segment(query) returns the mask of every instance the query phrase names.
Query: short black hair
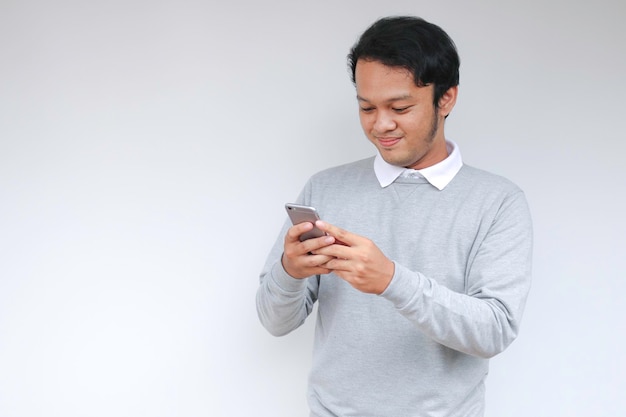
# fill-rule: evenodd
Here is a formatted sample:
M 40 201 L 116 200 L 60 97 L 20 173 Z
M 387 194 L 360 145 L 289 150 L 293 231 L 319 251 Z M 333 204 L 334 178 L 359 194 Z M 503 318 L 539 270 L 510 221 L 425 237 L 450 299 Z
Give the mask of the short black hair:
M 404 68 L 412 74 L 416 85 L 420 87 L 434 84 L 434 104 L 437 108 L 440 99 L 448 89 L 459 84 L 459 71 L 460 61 L 455 44 L 445 31 L 438 26 L 418 17 L 408 16 L 384 17 L 371 25 L 361 36 L 348 55 L 348 61 L 351 72 L 352 82 L 356 84 L 355 73 L 358 60 L 377 61 L 387 66 Z

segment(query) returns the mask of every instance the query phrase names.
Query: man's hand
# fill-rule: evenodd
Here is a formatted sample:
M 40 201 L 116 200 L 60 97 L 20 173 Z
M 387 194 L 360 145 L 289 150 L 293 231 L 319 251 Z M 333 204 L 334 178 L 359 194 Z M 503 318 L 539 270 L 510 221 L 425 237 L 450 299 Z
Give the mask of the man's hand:
M 322 267 L 330 270 L 360 291 L 367 293 L 380 294 L 387 288 L 393 277 L 395 266 L 370 239 L 354 234 L 322 221 L 317 221 L 316 226 L 334 238 L 337 243 L 312 250 L 314 256 L 325 256 L 330 259 Z
M 335 243 L 335 239 L 331 236 L 326 236 L 310 239 L 300 242 L 299 238 L 301 234 L 313 229 L 313 224 L 309 222 L 305 222 L 293 226 L 289 229 L 285 237 L 284 244 L 284 252 L 282 258 L 282 263 L 285 270 L 291 277 L 300 279 L 319 274 L 327 274 L 331 272 L 328 268 L 324 266 L 327 262 L 331 260 L 333 256 L 321 254 L 315 254 L 316 251 L 322 248 Z

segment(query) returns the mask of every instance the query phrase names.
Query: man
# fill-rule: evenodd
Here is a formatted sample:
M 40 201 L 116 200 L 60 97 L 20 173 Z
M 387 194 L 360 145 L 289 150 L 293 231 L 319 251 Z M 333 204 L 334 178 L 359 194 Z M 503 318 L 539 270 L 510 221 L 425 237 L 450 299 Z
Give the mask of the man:
M 383 18 L 367 29 L 350 52 L 349 61 L 356 90 L 362 128 L 377 150 L 377 156 L 323 171 L 310 178 L 296 202 L 316 207 L 323 220 L 315 224 L 328 235 L 300 242 L 299 236 L 313 227 L 312 223 L 287 224 L 268 258 L 257 294 L 257 308 L 261 322 L 273 335 L 284 335 L 301 325 L 318 301 L 312 371 L 309 378 L 308 399 L 312 416 L 446 416 L 471 417 L 484 415 L 484 394 L 489 358 L 503 351 L 516 337 L 530 284 L 532 230 L 530 216 L 523 192 L 508 180 L 463 164 L 458 146 L 444 137 L 444 123 L 457 101 L 459 59 L 453 42 L 441 28 L 416 17 Z

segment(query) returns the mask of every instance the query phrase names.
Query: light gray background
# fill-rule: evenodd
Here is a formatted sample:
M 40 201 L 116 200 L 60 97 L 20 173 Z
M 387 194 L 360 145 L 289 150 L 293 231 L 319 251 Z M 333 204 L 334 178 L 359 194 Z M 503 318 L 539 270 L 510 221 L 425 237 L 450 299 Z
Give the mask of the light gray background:
M 625 6 L 621 0 L 572 1 L 315 1 L 85 1 L 0 0 L 0 417 L 47 416 L 306 416 L 305 390 L 314 320 L 285 338 L 272 338 L 257 322 L 254 300 L 260 268 L 284 218 L 283 203 L 293 200 L 308 177 L 321 169 L 374 154 L 361 132 L 344 56 L 359 34 L 379 16 L 403 13 L 420 15 L 442 26 L 455 39 L 462 59 L 460 99 L 447 124 L 447 136 L 460 144 L 466 163 L 507 176 L 525 189 L 534 216 L 536 237 L 534 281 L 520 338 L 492 362 L 488 386 L 488 417 L 623 415 L 626 410 L 624 342 L 626 306 L 624 143 Z

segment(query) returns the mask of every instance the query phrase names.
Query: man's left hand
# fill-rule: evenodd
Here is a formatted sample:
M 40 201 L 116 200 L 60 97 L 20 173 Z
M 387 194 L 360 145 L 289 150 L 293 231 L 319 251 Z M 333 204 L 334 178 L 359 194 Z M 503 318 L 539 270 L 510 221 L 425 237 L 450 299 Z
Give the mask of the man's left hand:
M 354 234 L 323 221 L 317 221 L 316 226 L 334 238 L 338 243 L 315 250 L 314 254 L 325 255 L 335 257 L 323 265 L 358 290 L 366 293 L 381 294 L 387 287 L 391 281 L 396 267 L 371 240 L 365 237 Z

